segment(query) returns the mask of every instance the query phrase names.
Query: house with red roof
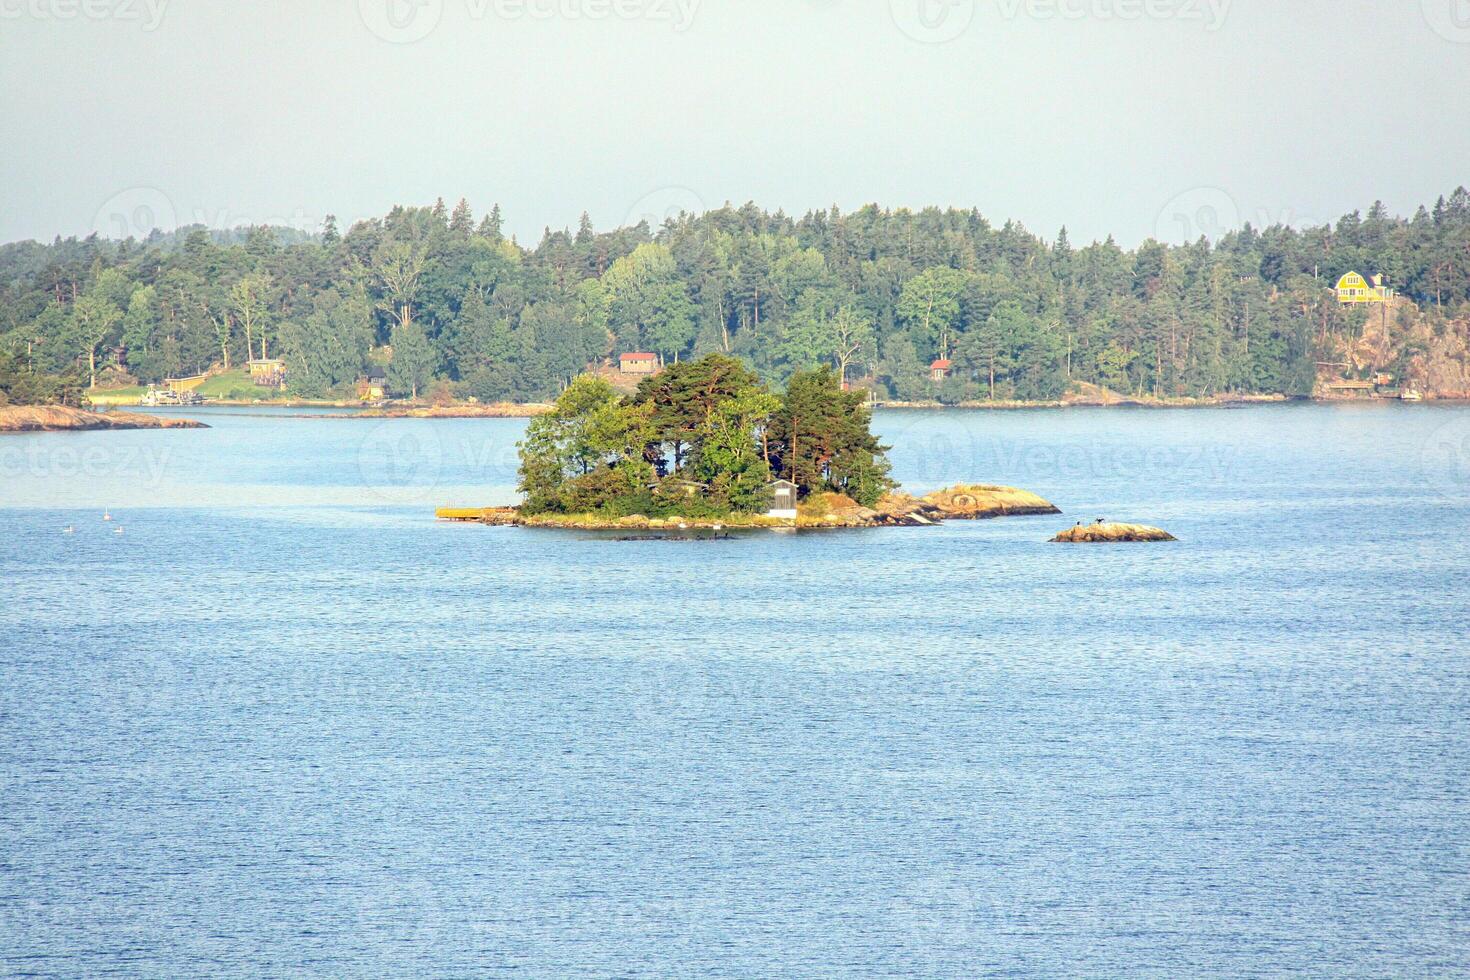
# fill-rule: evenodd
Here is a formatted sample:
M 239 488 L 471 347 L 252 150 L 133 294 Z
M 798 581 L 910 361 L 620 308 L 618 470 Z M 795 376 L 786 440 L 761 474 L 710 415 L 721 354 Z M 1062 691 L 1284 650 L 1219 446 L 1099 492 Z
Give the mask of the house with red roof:
M 657 373 L 660 366 L 658 354 L 646 352 L 628 352 L 620 355 L 619 362 L 620 371 L 625 374 L 638 375 L 651 375 Z

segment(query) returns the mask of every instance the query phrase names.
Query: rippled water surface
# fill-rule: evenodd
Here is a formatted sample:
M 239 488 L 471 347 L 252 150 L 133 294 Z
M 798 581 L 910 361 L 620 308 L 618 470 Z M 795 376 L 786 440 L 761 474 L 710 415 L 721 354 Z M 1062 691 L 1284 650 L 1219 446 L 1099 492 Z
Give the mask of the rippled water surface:
M 913 490 L 973 479 L 1026 486 L 1056 501 L 1066 516 L 682 543 L 435 524 L 433 505 L 510 503 L 518 421 L 373 421 L 201 410 L 210 430 L 0 436 L 0 973 L 21 975 L 618 976 L 1330 975 L 1445 976 L 1470 974 L 1470 412 L 1453 406 L 1291 406 L 1214 410 L 879 414 L 898 477 Z M 1069 548 L 1045 543 L 1061 527 L 1099 517 L 1161 524 L 1182 538 L 1178 545 Z

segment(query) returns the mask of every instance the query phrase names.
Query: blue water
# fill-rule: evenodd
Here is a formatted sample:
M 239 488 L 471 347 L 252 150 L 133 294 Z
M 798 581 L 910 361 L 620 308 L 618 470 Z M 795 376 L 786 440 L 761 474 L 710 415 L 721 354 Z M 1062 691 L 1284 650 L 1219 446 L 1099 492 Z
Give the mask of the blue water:
M 1233 410 L 879 414 L 899 476 L 913 490 L 975 479 L 1023 485 L 1054 499 L 1066 516 L 682 543 L 434 523 L 433 505 L 510 502 L 518 421 L 376 421 L 201 410 L 211 430 L 0 436 L 0 974 L 625 977 L 1470 975 L 1470 408 L 1290 405 Z M 1045 543 L 1061 527 L 1098 517 L 1162 524 L 1183 539 L 1178 545 L 1078 548 Z

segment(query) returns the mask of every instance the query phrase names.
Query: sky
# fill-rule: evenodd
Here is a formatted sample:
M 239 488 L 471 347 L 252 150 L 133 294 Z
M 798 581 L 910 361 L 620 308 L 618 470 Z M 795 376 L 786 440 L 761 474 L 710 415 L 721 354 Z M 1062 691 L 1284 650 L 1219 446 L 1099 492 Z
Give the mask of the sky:
M 0 241 L 98 233 L 116 237 L 197 222 L 220 228 L 270 222 L 316 231 L 329 213 L 343 226 L 400 205 L 467 198 L 477 216 L 498 201 L 510 232 L 533 245 L 546 227 L 574 227 L 584 210 L 601 229 L 749 201 L 793 214 L 835 206 L 976 207 L 995 224 L 1013 219 L 1049 239 L 1065 224 L 1075 245 L 1113 234 L 1121 244 L 1213 236 L 1241 224 L 1320 223 L 1380 200 L 1400 215 L 1470 182 L 1470 0 L 297 0 L 0 0 Z

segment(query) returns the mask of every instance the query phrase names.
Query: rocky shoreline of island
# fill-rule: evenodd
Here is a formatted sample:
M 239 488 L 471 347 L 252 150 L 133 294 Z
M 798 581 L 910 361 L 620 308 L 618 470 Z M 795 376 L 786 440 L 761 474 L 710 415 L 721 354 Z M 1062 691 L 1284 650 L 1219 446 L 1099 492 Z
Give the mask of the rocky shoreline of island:
M 982 520 L 1013 516 L 1061 514 L 1059 507 L 1029 491 L 1010 487 L 987 485 L 960 485 L 917 497 L 898 491 L 887 493 L 872 507 L 864 507 L 843 493 L 817 492 L 801 502 L 794 518 L 765 514 L 729 514 L 716 517 L 651 517 L 640 514 L 618 516 L 604 514 L 526 513 L 519 507 L 441 508 L 435 514 L 440 520 L 498 526 L 607 531 L 648 530 L 708 530 L 780 528 L 854 528 L 896 526 L 934 526 L 950 520 Z
M 1057 506 L 1029 491 L 1003 486 L 966 484 L 917 497 L 898 491 L 888 493 L 872 508 L 862 507 L 845 495 L 828 492 L 814 494 L 802 502 L 794 518 L 759 514 L 731 514 L 716 518 L 625 516 L 594 514 L 526 513 L 519 507 L 441 508 L 435 513 L 438 520 L 489 526 L 596 532 L 655 532 L 655 539 L 670 536 L 726 536 L 729 532 L 763 530 L 826 530 L 892 527 L 933 527 L 955 520 L 985 520 L 1017 516 L 1043 516 L 1063 513 Z M 1098 522 L 1076 525 L 1049 539 L 1051 543 L 1078 544 L 1159 543 L 1179 540 L 1164 530 L 1146 525 Z
M 659 536 L 765 528 L 781 530 L 934 526 L 950 521 L 1062 513 L 1056 505 L 1027 489 L 967 482 L 916 497 L 891 479 L 886 449 L 871 430 L 871 411 L 863 394 L 844 387 L 830 368 L 796 373 L 778 396 L 737 359 L 713 353 L 645 379 L 631 395 L 622 395 L 603 379 L 587 374 L 573 380 L 547 414 L 532 421 L 518 445 L 520 506 L 438 508 L 438 520 L 494 526 L 608 532 L 655 531 Z
M 12 406 L 0 406 L 0 433 L 154 429 L 201 429 L 209 426 L 195 420 L 170 418 L 138 413 L 115 411 L 101 413 L 68 406 L 48 405 L 16 405 Z

